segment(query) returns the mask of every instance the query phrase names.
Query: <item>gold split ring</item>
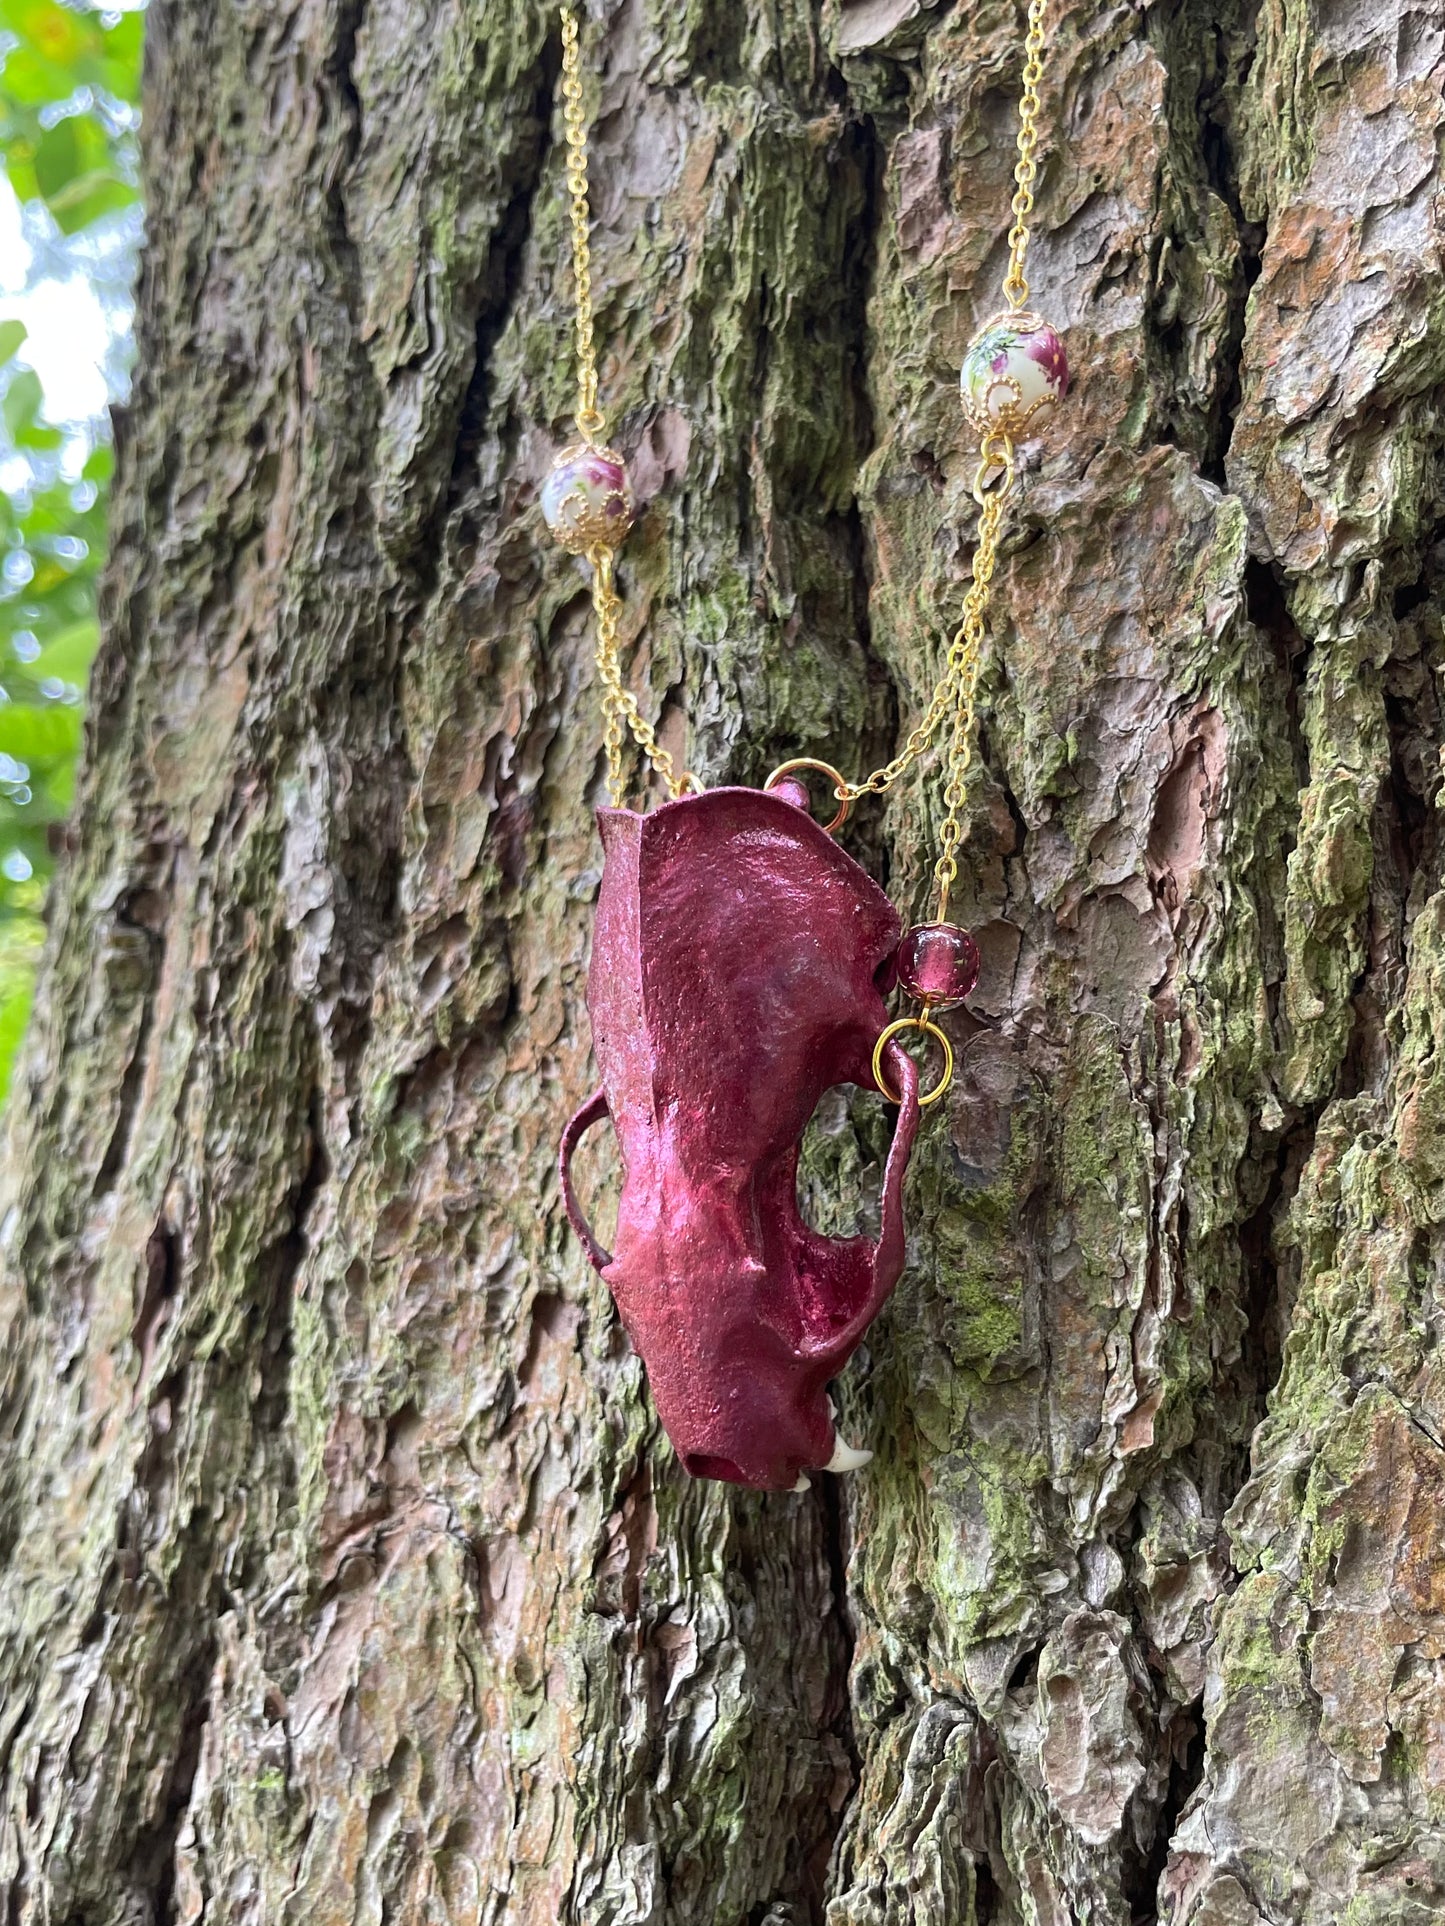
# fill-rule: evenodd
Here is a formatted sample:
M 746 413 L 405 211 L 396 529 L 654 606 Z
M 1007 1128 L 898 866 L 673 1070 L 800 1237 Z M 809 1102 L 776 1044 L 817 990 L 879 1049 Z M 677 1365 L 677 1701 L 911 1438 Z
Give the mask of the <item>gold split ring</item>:
M 795 758 L 780 765 L 771 772 L 763 786 L 765 792 L 771 790 L 785 775 L 802 770 L 810 770 L 828 777 L 834 786 L 833 792 L 841 806 L 832 820 L 822 827 L 830 834 L 843 825 L 851 814 L 853 799 L 849 796 L 847 782 L 839 771 L 826 763 L 810 758 Z
M 897 1104 L 902 1100 L 893 1094 L 883 1076 L 882 1060 L 885 1047 L 897 1035 L 911 1030 L 933 1037 L 940 1046 L 943 1054 L 943 1070 L 939 1081 L 931 1091 L 919 1096 L 919 1107 L 927 1107 L 941 1098 L 951 1083 L 954 1071 L 954 1053 L 949 1039 L 944 1031 L 926 1015 L 902 1017 L 890 1023 L 879 1036 L 873 1053 L 872 1068 L 876 1085 L 888 1101 Z

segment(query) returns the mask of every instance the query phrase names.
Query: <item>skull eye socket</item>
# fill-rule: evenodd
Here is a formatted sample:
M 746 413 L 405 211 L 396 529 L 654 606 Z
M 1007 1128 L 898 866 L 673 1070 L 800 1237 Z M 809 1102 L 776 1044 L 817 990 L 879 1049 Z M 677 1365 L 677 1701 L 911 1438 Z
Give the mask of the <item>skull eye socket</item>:
M 796 1184 L 797 1210 L 806 1228 L 829 1239 L 878 1238 L 882 1175 L 886 1154 L 888 1123 L 878 1097 L 842 1084 L 824 1090 L 801 1138 Z
M 684 1468 L 695 1478 L 745 1484 L 749 1481 L 739 1467 L 730 1459 L 699 1453 L 686 1453 L 683 1457 Z
M 620 1191 L 625 1170 L 610 1115 L 601 1120 L 608 1127 L 591 1130 L 581 1140 L 573 1158 L 574 1181 L 584 1214 L 604 1252 L 609 1253 L 615 1249 Z

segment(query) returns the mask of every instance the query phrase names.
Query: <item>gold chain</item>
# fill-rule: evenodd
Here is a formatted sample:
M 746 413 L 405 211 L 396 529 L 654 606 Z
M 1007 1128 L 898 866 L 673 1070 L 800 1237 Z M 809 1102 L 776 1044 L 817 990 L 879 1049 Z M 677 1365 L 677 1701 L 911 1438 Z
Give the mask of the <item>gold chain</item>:
M 998 551 L 999 532 L 1005 502 L 1015 481 L 1014 447 L 1008 436 L 985 437 L 972 491 L 980 509 L 980 524 L 972 564 L 972 577 L 951 655 L 957 654 L 956 703 L 946 758 L 945 817 L 940 833 L 940 854 L 933 874 L 937 897 L 934 921 L 946 923 L 951 888 L 957 874 L 957 851 L 963 839 L 963 813 L 975 737 L 976 693 L 985 634 L 985 620 Z M 993 442 L 999 443 L 998 456 L 1003 462 L 1002 475 L 989 487 L 989 477 L 996 464 Z
M 593 446 L 604 435 L 607 422 L 597 406 L 598 384 L 595 355 L 590 243 L 590 217 L 587 134 L 580 66 L 579 31 L 576 16 L 568 9 L 562 13 L 563 93 L 567 151 L 566 182 L 569 194 L 575 291 L 575 325 L 578 391 L 575 419 L 578 430 L 588 444 Z
M 837 793 L 851 800 L 867 793 L 881 793 L 924 752 L 951 709 L 953 720 L 946 756 L 945 813 L 933 883 L 937 894 L 934 922 L 946 922 L 952 885 L 957 875 L 957 852 L 964 838 L 963 814 L 974 744 L 977 690 L 992 581 L 996 566 L 1003 510 L 1016 478 L 1014 443 L 1006 434 L 989 434 L 983 439 L 972 491 L 980 510 L 980 523 L 961 620 L 950 645 L 944 669 L 922 720 L 910 735 L 901 754 L 860 784 L 842 784 Z
M 980 523 L 962 615 L 924 714 L 894 758 L 858 782 L 839 781 L 834 792 L 845 806 L 867 794 L 882 794 L 928 751 L 950 717 L 940 850 L 934 873 L 938 922 L 945 922 L 964 832 L 964 808 L 974 748 L 977 691 L 1004 506 L 1016 480 L 1014 441 L 1009 433 L 993 430 L 983 435 L 972 492 L 980 510 Z M 591 270 L 587 127 L 583 109 L 578 20 L 569 7 L 562 12 L 563 91 L 575 290 L 575 323 L 578 393 L 575 423 L 586 444 L 596 448 L 607 426 L 598 404 Z M 605 544 L 588 548 L 597 628 L 597 667 L 603 683 L 604 736 L 610 798 L 620 804 L 624 789 L 622 753 L 625 732 L 630 732 L 673 798 L 701 785 L 689 771 L 678 775 L 671 755 L 663 749 L 622 680 L 617 634 L 621 605 L 615 586 L 615 549 Z M 1045 47 L 1043 24 L 1047 0 L 1029 0 L 1007 269 L 1002 288 L 1011 312 L 1024 309 L 1029 292 L 1025 269 L 1037 171 L 1038 120 Z
M 1003 504 L 1015 481 L 1014 444 L 1008 435 L 996 432 L 983 437 L 973 491 L 982 511 L 969 591 L 960 624 L 952 639 L 944 667 L 923 716 L 896 757 L 858 782 L 844 782 L 835 790 L 839 800 L 854 801 L 866 795 L 883 793 L 925 753 L 965 686 L 971 702 L 978 675 L 977 655 L 984 637 L 983 621 L 997 556 L 997 538 Z M 987 480 L 996 468 L 1003 472 L 992 488 Z
M 937 922 L 946 922 L 951 889 L 958 873 L 957 852 L 964 838 L 964 806 L 974 745 L 977 689 L 1003 509 L 1016 480 L 1014 439 L 1007 433 L 994 431 L 984 434 L 972 492 L 980 510 L 980 522 L 963 614 L 927 707 L 897 756 L 861 781 L 841 783 L 835 792 L 841 802 L 884 792 L 927 752 L 950 713 L 953 719 L 946 758 L 945 813 L 934 877 Z M 1039 91 L 1045 45 L 1043 21 L 1047 0 L 1029 0 L 1012 212 L 1014 219 L 1008 238 L 1010 254 L 1002 289 L 1012 311 L 1024 309 L 1029 291 L 1025 268 L 1037 165 Z
M 562 11 L 562 88 L 567 149 L 566 182 L 569 196 L 574 276 L 577 377 L 576 428 L 589 447 L 597 449 L 605 434 L 606 418 L 598 406 L 591 265 L 587 126 L 584 114 L 578 20 L 570 8 Z M 602 542 L 585 550 L 592 572 L 592 596 L 596 626 L 596 664 L 603 686 L 604 741 L 609 799 L 620 807 L 626 793 L 622 754 L 625 730 L 629 731 L 673 799 L 702 784 L 689 771 L 678 776 L 672 756 L 658 743 L 655 732 L 622 680 L 618 636 L 622 604 L 615 585 L 615 548 Z
M 1029 239 L 1028 218 L 1034 207 L 1032 188 L 1036 175 L 1037 122 L 1040 106 L 1038 87 L 1042 75 L 1045 48 L 1043 22 L 1046 0 L 1030 0 L 1017 141 L 1017 159 L 1014 174 L 1016 189 L 1012 203 L 1014 222 L 1009 234 L 1010 258 L 1002 289 L 1012 310 L 1026 307 L 1029 291 L 1024 269 Z
M 604 741 L 607 755 L 609 796 L 613 806 L 621 806 L 624 793 L 622 749 L 624 721 L 675 800 L 690 786 L 699 786 L 689 772 L 679 777 L 670 753 L 659 744 L 652 726 L 647 722 L 621 678 L 617 633 L 622 604 L 614 585 L 614 551 L 600 545 L 588 553 L 593 572 L 592 591 L 597 630 L 596 663 L 603 682 Z

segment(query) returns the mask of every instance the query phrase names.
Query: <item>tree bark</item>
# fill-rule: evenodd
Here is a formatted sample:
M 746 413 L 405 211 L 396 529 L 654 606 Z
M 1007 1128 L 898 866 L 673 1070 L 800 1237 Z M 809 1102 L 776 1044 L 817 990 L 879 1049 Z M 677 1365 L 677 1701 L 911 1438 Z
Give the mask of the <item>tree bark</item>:
M 799 1498 L 689 1483 L 655 1424 L 639 1365 L 560 1214 L 553 1146 L 590 1079 L 583 994 L 603 771 L 583 574 L 546 541 L 535 499 L 571 407 L 555 15 L 532 0 L 151 0 L 145 142 L 149 235 L 85 771 L 6 1150 L 0 1499 L 0 1865 L 12 1926 L 442 1922 L 616 1926 L 1413 1925 L 1445 1912 L 1445 1270 L 1445 909 L 1440 840 L 1445 27 L 1416 0 L 1065 1 L 1053 10 L 1033 303 L 1066 331 L 1077 387 L 1027 464 L 1001 566 L 961 905 L 985 953 L 953 1098 L 914 1155 L 909 1271 L 839 1393 L 872 1466 Z M 972 454 L 955 373 L 1002 274 L 1022 36 L 1017 2 L 606 0 L 588 29 L 603 386 L 646 507 L 622 567 L 634 688 L 705 780 L 754 782 L 789 753 L 871 767 L 916 717 L 957 614 L 970 555 Z M 886 1121 L 862 1094 L 814 1120 L 804 1187 L 823 1228 L 854 1222 L 877 1187 Z M 850 828 L 852 850 L 917 914 L 941 806 L 936 772 Z M 603 1212 L 616 1178 L 588 1152 L 588 1200 Z

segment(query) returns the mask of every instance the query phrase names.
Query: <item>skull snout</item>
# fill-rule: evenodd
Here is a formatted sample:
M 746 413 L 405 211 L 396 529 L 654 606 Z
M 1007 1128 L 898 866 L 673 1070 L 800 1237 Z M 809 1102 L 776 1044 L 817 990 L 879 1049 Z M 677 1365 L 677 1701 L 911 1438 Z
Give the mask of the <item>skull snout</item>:
M 654 1370 L 652 1382 L 660 1413 L 686 1470 L 694 1477 L 716 1479 L 756 1489 L 791 1491 L 806 1472 L 829 1463 L 834 1451 L 834 1426 L 822 1384 L 781 1376 L 755 1355 L 736 1360 L 744 1368 L 729 1375 L 712 1396 L 687 1398 L 685 1409 L 678 1409 Z

